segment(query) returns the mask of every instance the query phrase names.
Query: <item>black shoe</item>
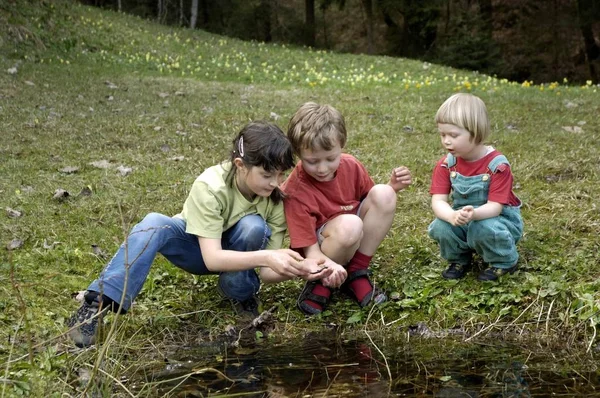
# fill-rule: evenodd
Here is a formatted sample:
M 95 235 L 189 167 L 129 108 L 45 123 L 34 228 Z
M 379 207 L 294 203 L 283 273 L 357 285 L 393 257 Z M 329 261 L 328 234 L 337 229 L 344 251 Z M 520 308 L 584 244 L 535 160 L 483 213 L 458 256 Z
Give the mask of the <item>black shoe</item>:
M 227 299 L 231 304 L 234 311 L 238 316 L 245 318 L 249 318 L 253 319 L 259 316 L 261 304 L 259 299 L 254 295 L 247 299 L 242 301 L 228 297 L 222 290 L 219 284 L 217 284 L 217 290 L 219 294 L 223 299 Z
M 500 268 L 491 266 L 481 272 L 478 276 L 478 281 L 496 281 L 502 276 L 506 274 L 510 274 L 514 273 L 517 269 L 517 264 L 516 264 L 509 268 Z
M 69 328 L 73 328 L 68 333 L 69 337 L 73 340 L 78 347 L 84 348 L 95 344 L 98 325 L 107 311 L 108 307 L 101 308 L 101 304 L 95 300 L 89 303 L 85 300 L 83 304 L 72 317 L 68 320 L 67 324 Z
M 442 272 L 442 276 L 446 279 L 459 279 L 463 278 L 465 274 L 469 267 L 459 264 L 455 263 L 451 263 L 447 269 Z

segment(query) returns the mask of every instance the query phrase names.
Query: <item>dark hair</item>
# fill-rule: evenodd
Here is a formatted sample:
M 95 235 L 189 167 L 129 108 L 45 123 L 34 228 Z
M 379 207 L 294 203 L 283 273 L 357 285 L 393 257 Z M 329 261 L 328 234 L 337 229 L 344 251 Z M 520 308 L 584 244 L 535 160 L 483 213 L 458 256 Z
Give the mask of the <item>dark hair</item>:
M 250 168 L 256 166 L 261 166 L 266 172 L 283 171 L 288 170 L 294 166 L 294 162 L 293 151 L 290 142 L 280 128 L 273 124 L 261 121 L 254 121 L 246 125 L 238 134 L 232 142 L 233 146 L 230 159 L 231 161 L 231 168 L 226 179 L 233 185 L 236 168 L 233 162 L 235 158 L 240 158 L 246 167 Z M 277 204 L 282 200 L 284 196 L 282 191 L 277 187 L 271 194 L 270 198 Z

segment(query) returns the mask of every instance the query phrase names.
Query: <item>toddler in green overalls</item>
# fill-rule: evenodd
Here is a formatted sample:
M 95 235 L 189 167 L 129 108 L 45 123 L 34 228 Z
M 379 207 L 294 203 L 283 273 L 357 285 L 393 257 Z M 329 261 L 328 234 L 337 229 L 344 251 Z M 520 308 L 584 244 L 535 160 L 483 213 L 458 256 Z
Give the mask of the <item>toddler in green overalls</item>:
M 484 144 L 490 132 L 490 125 L 485 104 L 480 98 L 470 94 L 458 93 L 447 99 L 438 110 L 435 118 L 443 147 L 449 152 L 435 165 L 430 190 L 432 197 L 432 208 L 436 218 L 429 226 L 428 234 L 439 243 L 442 257 L 449 262 L 448 268 L 441 273 L 445 279 L 461 279 L 471 265 L 473 251 L 477 253 L 488 266 L 477 276 L 480 281 L 493 281 L 507 273 L 513 273 L 517 268 L 518 253 L 515 245 L 522 236 L 523 224 L 520 212 L 521 202 L 512 191 L 513 178 L 507 158 L 492 147 Z

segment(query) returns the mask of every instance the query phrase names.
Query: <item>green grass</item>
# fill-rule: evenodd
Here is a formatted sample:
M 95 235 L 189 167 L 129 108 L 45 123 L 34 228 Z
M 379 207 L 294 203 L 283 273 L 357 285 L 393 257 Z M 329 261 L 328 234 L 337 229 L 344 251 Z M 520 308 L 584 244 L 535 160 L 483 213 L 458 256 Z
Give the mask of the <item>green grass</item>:
M 243 42 L 202 32 L 170 28 L 128 16 L 61 2 L 45 2 L 37 7 L 14 3 L 0 7 L 0 176 L 1 207 L 22 211 L 22 217 L 0 216 L 0 356 L 8 361 L 1 376 L 12 381 L 2 386 L 8 392 L 39 396 L 48 391 L 77 392 L 76 367 L 109 357 L 115 374 L 131 374 L 138 370 L 132 358 L 156 359 L 152 346 L 218 339 L 226 325 L 235 321 L 230 309 L 219 304 L 214 287 L 214 277 L 196 278 L 158 258 L 131 316 L 120 318 L 115 342 L 102 354 L 96 351 L 74 352 L 64 335 L 66 319 L 79 305 L 71 298 L 99 274 L 106 260 L 98 257 L 90 247 L 95 244 L 111 256 L 133 224 L 150 211 L 178 214 L 193 180 L 205 168 L 226 158 L 232 136 L 250 119 L 274 120 L 283 130 L 297 107 L 308 100 L 335 105 L 345 116 L 350 136 L 346 149 L 366 165 L 376 182 L 385 182 L 394 165 L 407 165 L 413 173 L 414 185 L 400 194 L 394 226 L 374 259 L 375 279 L 387 290 L 400 296 L 370 314 L 346 300 L 337 300 L 323 316 L 307 322 L 295 308 L 295 297 L 302 287 L 299 281 L 264 287 L 260 294 L 266 308 L 277 306 L 274 336 L 294 336 L 332 322 L 350 334 L 366 329 L 395 334 L 420 321 L 441 329 L 461 325 L 473 331 L 500 332 L 518 338 L 524 329 L 541 338 L 567 341 L 571 348 L 585 350 L 596 344 L 595 331 L 600 318 L 600 251 L 599 172 L 600 95 L 596 86 L 573 87 L 563 82 L 541 85 L 519 83 L 405 59 L 340 54 L 286 46 Z M 473 273 L 460 282 L 446 281 L 439 276 L 444 266 L 435 243 L 426 235 L 427 225 L 432 219 L 428 191 L 432 167 L 443 153 L 432 118 L 442 101 L 457 90 L 474 92 L 487 103 L 493 126 L 491 143 L 508 156 L 515 174 L 516 192 L 524 203 L 525 236 L 520 245 L 520 272 L 495 284 L 477 282 Z M 3 247 L 14 239 L 23 240 L 23 246 L 10 252 Z M 71 193 L 65 200 L 52 199 L 59 187 Z M 122 177 L 115 169 L 121 165 L 133 168 L 133 173 Z M 108 170 L 91 166 L 92 161 L 110 161 Z M 74 174 L 60 172 L 68 166 L 79 168 Z M 581 127 L 580 132 L 567 132 L 564 127 Z M 78 195 L 88 186 L 92 196 Z

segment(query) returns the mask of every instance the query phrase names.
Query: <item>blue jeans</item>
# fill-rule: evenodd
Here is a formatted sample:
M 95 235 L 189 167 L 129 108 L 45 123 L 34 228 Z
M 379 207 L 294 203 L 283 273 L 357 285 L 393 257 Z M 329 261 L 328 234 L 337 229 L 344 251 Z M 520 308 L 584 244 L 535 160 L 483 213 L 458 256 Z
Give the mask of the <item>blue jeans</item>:
M 156 254 L 160 253 L 176 266 L 196 275 L 216 274 L 207 269 L 202 256 L 197 236 L 185 232 L 186 223 L 183 219 L 169 217 L 158 213 L 150 213 L 132 229 L 126 240 L 101 273 L 99 278 L 89 285 L 88 290 L 104 294 L 116 303 L 120 303 L 122 309 L 126 311 L 139 293 L 148 275 Z M 223 250 L 246 251 L 253 251 L 265 249 L 271 235 L 271 230 L 260 215 L 248 215 L 222 234 L 222 246 Z M 243 301 L 256 294 L 261 286 L 256 270 L 252 269 L 234 272 L 223 272 L 219 274 L 219 286 L 228 297 Z

